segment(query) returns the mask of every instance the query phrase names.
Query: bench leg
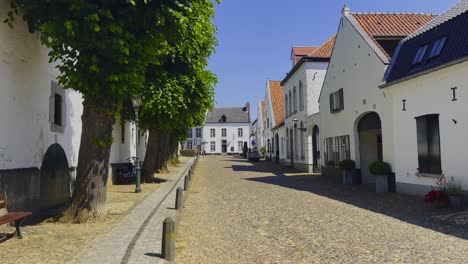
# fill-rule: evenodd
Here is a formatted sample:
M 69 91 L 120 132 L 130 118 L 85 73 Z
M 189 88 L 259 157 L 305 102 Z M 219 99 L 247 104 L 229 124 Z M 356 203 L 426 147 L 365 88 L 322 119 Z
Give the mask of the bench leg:
M 20 228 L 21 224 L 24 219 L 23 217 L 23 219 L 15 220 L 16 234 L 18 239 L 22 239 L 23 238 Z

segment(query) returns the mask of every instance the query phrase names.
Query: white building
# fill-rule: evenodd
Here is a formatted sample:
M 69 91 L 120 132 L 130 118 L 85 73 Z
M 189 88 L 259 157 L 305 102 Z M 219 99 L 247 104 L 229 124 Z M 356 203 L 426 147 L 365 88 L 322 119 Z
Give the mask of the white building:
M 266 118 L 265 100 L 260 100 L 258 104 L 257 124 L 256 139 L 257 144 L 257 148 L 259 151 L 264 147 L 266 151 L 267 146 L 266 145 L 267 142 L 265 132 L 266 134 L 266 125 L 267 127 Z
M 319 101 L 320 111 L 320 137 L 322 141 L 322 164 L 332 164 L 337 165 L 341 160 L 351 159 L 355 161 L 356 165 L 361 171 L 361 179 L 363 183 L 372 183 L 376 181 L 368 170 L 368 165 L 377 160 L 384 160 L 394 166 L 393 120 L 391 96 L 385 91 L 379 89 L 384 73 L 398 42 L 432 19 L 434 15 L 417 14 L 352 13 L 346 5 L 343 10 L 330 63 L 326 75 Z
M 391 109 L 394 121 L 388 129 L 393 131 L 393 143 L 395 147 L 395 154 L 393 158 L 393 165 L 396 176 L 397 191 L 414 194 L 424 194 L 434 186 L 435 179 L 444 177 L 448 180 L 452 177 L 461 184 L 464 191 L 468 190 L 468 177 L 465 166 L 465 159 L 468 154 L 468 143 L 465 139 L 468 129 L 468 105 L 466 104 L 468 84 L 468 36 L 463 34 L 468 26 L 468 1 L 464 0 L 445 13 L 439 16 L 403 40 L 399 45 L 390 67 L 386 75 L 386 83 L 379 92 L 393 95 L 393 103 Z
M 245 143 L 249 149 L 251 147 L 250 138 L 251 133 L 250 128 L 251 124 L 250 119 L 250 105 L 248 102 L 245 107 L 215 108 L 207 113 L 204 126 L 190 129 L 189 132 L 187 141 L 182 144 L 182 148 L 194 149 L 197 148 L 205 151 L 206 154 L 238 154 L 243 152 L 243 148 Z
M 38 34 L 29 34 L 27 26 L 21 19 L 16 19 L 12 30 L 6 23 L 0 23 L 0 121 L 2 125 L 0 129 L 0 193 L 6 193 L 8 198 L 8 207 L 12 210 L 26 210 L 38 215 L 40 210 L 60 206 L 68 202 L 71 194 L 71 183 L 78 160 L 78 152 L 80 144 L 81 132 L 82 98 L 80 94 L 71 90 L 64 90 L 57 84 L 56 79 L 59 73 L 52 64 L 48 63 L 48 49 L 41 45 Z M 9 1 L 0 0 L 0 17 L 6 17 L 9 10 Z
M 319 126 L 318 113 L 319 111 L 318 100 L 330 58 L 335 39 L 333 36 L 319 47 L 309 48 L 312 52 L 298 58 L 296 48 L 293 48 L 291 59 L 293 63 L 293 67 L 281 83 L 284 88 L 284 104 L 285 126 L 284 131 L 285 143 L 283 143 L 286 155 L 282 163 L 287 164 L 304 171 L 313 172 L 318 167 L 319 157 L 319 148 L 316 140 L 319 136 Z
M 280 81 L 268 80 L 266 84 L 264 104 L 264 121 L 265 126 L 262 128 L 264 129 L 263 134 L 265 144 L 266 154 L 266 159 L 279 162 L 279 159 L 276 154 L 280 150 L 275 148 L 275 139 L 273 134 L 272 129 L 278 123 L 282 122 L 284 118 L 280 112 L 284 109 L 280 109 L 283 99 L 278 96 L 282 96 L 283 90 L 280 84 Z

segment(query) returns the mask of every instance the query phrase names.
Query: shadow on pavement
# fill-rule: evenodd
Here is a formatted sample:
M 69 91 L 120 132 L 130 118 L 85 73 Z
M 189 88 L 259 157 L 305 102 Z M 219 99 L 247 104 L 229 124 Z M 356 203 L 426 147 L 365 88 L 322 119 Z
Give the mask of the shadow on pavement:
M 273 176 L 250 178 L 245 180 L 276 185 L 284 187 L 308 192 L 342 202 L 385 215 L 416 225 L 446 234 L 458 237 L 464 239 L 468 239 L 468 227 L 458 226 L 453 226 L 445 223 L 437 222 L 432 216 L 442 215 L 446 213 L 454 213 L 453 209 L 443 209 L 431 208 L 425 205 L 422 198 L 398 193 L 383 193 L 377 194 L 374 190 L 374 185 L 345 185 L 335 184 L 324 176 L 318 175 L 283 176 L 276 174 Z M 250 170 L 255 171 L 265 171 L 265 168 L 252 168 L 251 166 Z M 244 171 L 248 168 L 236 168 Z

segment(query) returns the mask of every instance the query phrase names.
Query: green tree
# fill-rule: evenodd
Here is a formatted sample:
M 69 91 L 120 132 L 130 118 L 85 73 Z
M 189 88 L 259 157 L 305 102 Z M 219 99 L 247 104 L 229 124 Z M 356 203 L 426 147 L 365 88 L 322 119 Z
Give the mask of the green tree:
M 215 36 L 216 28 L 212 21 L 215 12 L 213 3 L 209 0 L 193 0 L 190 6 L 180 10 L 181 16 L 187 19 L 186 27 L 182 28 L 179 33 L 183 36 L 183 42 L 169 44 L 175 48 L 176 52 L 170 56 L 166 57 L 165 61 L 159 65 L 155 65 L 147 68 L 147 85 L 143 95 L 143 102 L 141 114 L 142 126 L 149 129 L 149 138 L 142 173 L 144 181 L 151 182 L 155 171 L 164 170 L 168 162 L 172 159 L 180 141 L 185 140 L 187 136 L 187 132 L 190 127 L 202 125 L 204 121 L 206 111 L 214 106 L 214 86 L 216 82 L 216 76 L 206 69 L 209 57 L 214 51 L 214 47 L 217 43 Z
M 11 11 L 6 21 L 11 27 L 16 15 L 20 14 L 27 23 L 31 32 L 40 31 L 41 42 L 49 48 L 50 61 L 57 63 L 60 74 L 58 81 L 65 88 L 69 88 L 81 92 L 84 98 L 84 110 L 82 118 L 82 131 L 77 170 L 77 178 L 71 205 L 65 216 L 75 222 L 84 222 L 97 220 L 105 216 L 106 187 L 110 149 L 112 142 L 112 129 L 117 111 L 121 109 L 122 103 L 132 95 L 142 94 L 146 84 L 147 68 L 153 65 L 159 65 L 169 56 L 175 52 L 175 47 L 168 43 L 182 43 L 188 20 L 181 11 L 191 7 L 191 0 L 148 1 L 144 0 L 81 0 L 11 0 Z

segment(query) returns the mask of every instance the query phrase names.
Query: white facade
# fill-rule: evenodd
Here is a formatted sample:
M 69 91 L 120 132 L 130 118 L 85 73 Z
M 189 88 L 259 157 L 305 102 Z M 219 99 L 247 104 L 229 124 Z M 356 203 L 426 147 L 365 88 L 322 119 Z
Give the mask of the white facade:
M 276 126 L 274 113 L 270 86 L 270 82 L 271 81 L 267 80 L 266 84 L 265 97 L 265 101 L 264 99 L 265 105 L 265 125 L 263 134 L 266 151 L 266 158 L 270 160 L 274 159 L 274 135 L 272 131 L 272 127 Z
M 220 154 L 225 153 L 229 154 L 242 153 L 242 148 L 246 142 L 249 149 L 251 146 L 249 141 L 250 137 L 250 123 L 207 123 L 203 128 L 203 142 L 205 142 L 205 150 L 206 154 Z
M 464 190 L 468 190 L 468 178 L 465 165 L 468 146 L 468 142 L 464 139 L 468 130 L 468 122 L 466 98 L 468 97 L 467 87 L 468 79 L 467 75 L 468 69 L 468 62 L 455 65 L 445 68 L 405 81 L 386 87 L 385 91 L 393 95 L 393 112 L 394 120 L 392 128 L 394 136 L 394 143 L 397 149 L 393 159 L 398 191 L 424 195 L 434 184 L 436 175 L 418 173 L 418 147 L 416 117 L 432 114 L 439 114 L 440 149 L 442 173 L 447 180 L 454 176 L 456 181 L 461 183 Z M 454 100 L 452 88 L 457 87 Z M 405 99 L 405 106 L 402 105 Z
M 356 28 L 354 24 L 350 21 L 351 17 L 345 11 L 340 23 L 332 56 L 325 79 L 319 101 L 320 115 L 321 160 L 323 165 L 331 157 L 325 157 L 326 154 L 349 152 L 350 156 L 341 155 L 340 161 L 348 158 L 355 161 L 357 168 L 361 168 L 362 179 L 364 183 L 376 181 L 367 168 L 369 164 L 377 159 L 377 153 L 370 153 L 370 148 L 374 148 L 373 144 L 378 144 L 378 134 L 381 133 L 383 153 L 383 160 L 394 166 L 393 121 L 391 95 L 379 88 L 388 62 L 382 59 L 381 53 L 371 43 L 369 39 L 365 39 L 364 34 Z M 377 113 L 381 121 L 381 131 L 372 131 L 360 134 L 358 130 L 358 122 L 368 114 L 373 112 Z M 332 113 L 330 106 L 330 94 L 337 92 L 343 88 L 344 109 Z M 333 139 L 333 148 L 327 148 L 326 139 Z M 350 142 L 345 142 L 348 136 Z
M 134 122 L 120 122 L 117 116 L 116 121 L 113 127 L 112 136 L 114 140 L 111 147 L 110 158 L 110 164 L 127 163 L 132 162 L 132 158 L 136 156 L 136 127 Z M 146 148 L 148 140 L 149 133 L 147 130 L 143 130 L 139 129 L 140 135 L 139 144 L 140 150 L 140 160 L 143 161 L 146 153 Z
M 0 136 L 0 169 L 34 168 L 40 168 L 45 153 L 50 145 L 57 143 L 64 149 L 70 167 L 76 167 L 81 133 L 82 98 L 80 94 L 71 90 L 64 90 L 52 83 L 56 81 L 58 72 L 53 65 L 48 63 L 48 50 L 40 42 L 38 34 L 29 34 L 26 23 L 18 18 L 15 22 L 13 30 L 5 23 L 0 24 L 0 123 L 2 124 Z M 62 118 L 63 126 L 55 132 L 52 128 L 53 116 L 52 108 L 55 92 L 63 98 L 62 109 Z M 0 16 L 5 18 L 9 8 L 9 2 L 2 0 L 0 4 Z
M 283 84 L 284 89 L 285 107 L 286 116 L 285 123 L 285 135 L 288 145 L 284 144 L 286 149 L 284 152 L 288 153 L 282 163 L 291 164 L 299 169 L 312 172 L 314 164 L 312 154 L 312 133 L 314 126 L 319 126 L 317 114 L 319 111 L 318 101 L 327 69 L 328 62 L 317 62 L 310 61 L 303 62 Z M 301 128 L 301 123 L 304 131 L 294 128 L 294 120 L 297 119 L 297 128 Z
M 260 100 L 258 104 L 257 126 L 257 132 L 256 136 L 257 140 L 257 147 L 259 151 L 264 146 L 266 150 L 266 137 L 265 133 L 266 129 L 266 117 L 264 113 L 265 109 L 264 110 L 265 104 L 264 100 Z

